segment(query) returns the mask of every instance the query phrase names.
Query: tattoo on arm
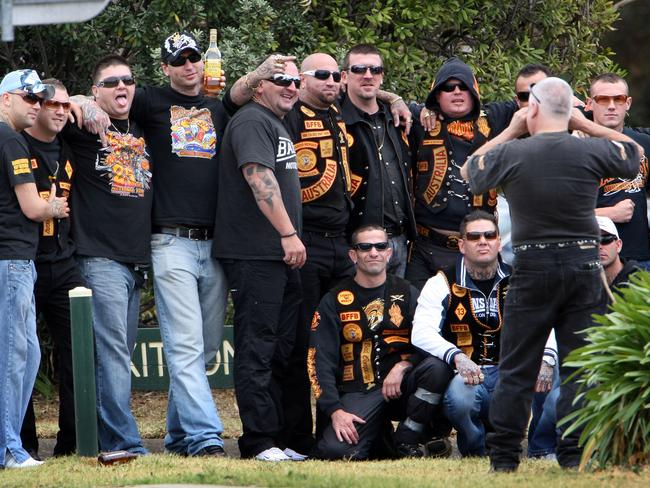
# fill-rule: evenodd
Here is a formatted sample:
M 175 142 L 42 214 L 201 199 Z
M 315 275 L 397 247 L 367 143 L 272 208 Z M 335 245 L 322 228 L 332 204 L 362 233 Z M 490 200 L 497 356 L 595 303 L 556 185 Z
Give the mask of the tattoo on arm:
M 267 204 L 272 211 L 274 208 L 273 199 L 280 195 L 278 184 L 273 172 L 270 168 L 257 164 L 251 163 L 244 168 L 244 176 L 252 190 L 255 198 L 258 203 L 263 202 Z

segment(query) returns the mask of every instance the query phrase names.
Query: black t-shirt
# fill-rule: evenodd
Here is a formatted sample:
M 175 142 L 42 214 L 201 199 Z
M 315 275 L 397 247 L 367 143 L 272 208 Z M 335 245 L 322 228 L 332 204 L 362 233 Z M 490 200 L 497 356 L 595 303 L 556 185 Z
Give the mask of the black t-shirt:
M 215 226 L 219 234 L 213 241 L 213 254 L 220 258 L 281 260 L 284 255 L 279 234 L 260 210 L 251 190 L 242 173 L 242 167 L 248 163 L 256 163 L 272 169 L 278 184 L 286 211 L 296 230 L 300 233 L 302 220 L 300 187 L 295 150 L 289 134 L 281 121 L 274 113 L 257 103 L 250 102 L 238 111 L 227 127 L 220 156 L 218 201 Z
M 38 224 L 25 216 L 21 210 L 14 188 L 16 185 L 34 182 L 27 145 L 23 137 L 4 122 L 0 122 L 0 232 L 0 259 L 6 260 L 15 259 L 35 260 L 38 243 Z M 1 292 L 6 293 L 6 289 Z
M 183 95 L 169 87 L 145 87 L 137 89 L 130 113 L 131 118 L 142 128 L 155 168 L 153 218 L 153 224 L 158 226 L 178 225 L 213 227 L 216 209 L 218 169 L 217 156 L 228 117 L 220 101 L 202 95 L 192 96 Z
M 57 197 L 69 197 L 71 188 L 71 181 L 73 174 L 73 165 L 68 147 L 64 150 L 62 141 L 58 136 L 51 142 L 44 142 L 34 138 L 24 131 L 22 134 L 27 142 L 29 147 L 31 159 L 31 165 L 38 192 L 42 198 L 48 198 L 52 183 L 56 184 Z M 36 261 L 40 263 L 57 261 L 68 258 L 74 254 L 76 248 L 70 236 L 71 218 L 60 219 L 52 218 L 39 223 L 39 241 Z
M 74 153 L 75 180 L 71 195 L 71 213 L 73 237 L 77 246 L 77 254 L 84 256 L 103 257 L 126 263 L 145 263 L 150 261 L 151 208 L 153 192 L 151 187 L 152 179 L 150 157 L 141 131 L 137 125 L 126 120 L 111 119 L 112 124 L 107 132 L 108 147 L 102 148 L 98 136 L 77 128 L 75 124 L 68 124 L 64 130 L 64 138 Z
M 512 241 L 514 246 L 526 243 L 548 243 L 584 239 L 598 239 L 599 232 L 594 213 L 600 179 L 604 177 L 634 177 L 639 170 L 638 154 L 633 143 L 608 141 L 603 139 L 578 139 L 565 132 L 540 133 L 527 139 L 514 140 L 498 146 L 484 155 L 470 157 L 469 162 L 470 188 L 476 194 L 501 186 L 509 203 L 512 222 Z
M 597 207 L 610 207 L 625 199 L 631 199 L 635 205 L 631 221 L 624 223 L 615 223 L 623 244 L 620 257 L 642 261 L 650 260 L 650 242 L 648 226 L 646 194 L 650 184 L 650 180 L 648 176 L 648 163 L 646 158 L 641 165 L 639 172 L 633 179 L 611 178 L 601 180 L 598 198 Z M 650 153 L 650 136 L 625 127 L 623 133 L 633 139 L 644 148 L 646 155 Z

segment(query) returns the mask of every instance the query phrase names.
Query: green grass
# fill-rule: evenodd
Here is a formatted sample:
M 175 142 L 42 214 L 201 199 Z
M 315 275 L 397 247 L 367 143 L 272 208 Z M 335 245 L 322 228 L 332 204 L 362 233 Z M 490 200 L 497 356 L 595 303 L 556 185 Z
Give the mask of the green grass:
M 482 486 L 505 487 L 579 487 L 592 488 L 597 487 L 650 486 L 650 469 L 643 470 L 638 474 L 629 471 L 611 470 L 594 473 L 565 472 L 550 461 L 524 461 L 516 474 L 488 474 L 488 459 L 449 460 L 410 460 L 378 462 L 331 462 L 311 461 L 300 463 L 281 463 L 277 464 L 231 459 L 218 460 L 181 458 L 176 456 L 160 454 L 138 459 L 132 463 L 107 467 L 99 466 L 94 459 L 73 457 L 48 460 L 44 466 L 27 470 L 6 470 L 0 473 L 0 487 L 83 487 L 173 483 L 217 484 L 232 486 L 308 487 L 351 487 L 358 488 L 440 486 L 459 488 L 474 488 Z

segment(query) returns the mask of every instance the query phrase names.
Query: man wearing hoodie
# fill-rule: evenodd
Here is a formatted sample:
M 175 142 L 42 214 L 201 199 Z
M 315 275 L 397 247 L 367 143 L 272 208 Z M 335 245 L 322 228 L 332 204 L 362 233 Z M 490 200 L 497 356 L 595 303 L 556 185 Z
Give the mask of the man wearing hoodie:
M 457 58 L 453 57 L 446 61 L 437 73 L 430 92 L 426 100 L 426 108 L 439 116 L 432 130 L 426 132 L 416 117 L 410 137 L 410 145 L 413 152 L 413 168 L 415 195 L 414 213 L 417 224 L 417 237 L 408 266 L 406 278 L 420 290 L 429 278 L 442 268 L 454 266 L 458 254 L 459 226 L 464 216 L 474 210 L 480 209 L 491 213 L 495 212 L 497 201 L 496 190 L 491 190 L 481 195 L 472 194 L 467 183 L 460 177 L 460 168 L 468 156 L 489 139 L 499 133 L 506 127 L 517 107 L 514 102 L 490 104 L 482 111 L 478 84 L 470 68 Z

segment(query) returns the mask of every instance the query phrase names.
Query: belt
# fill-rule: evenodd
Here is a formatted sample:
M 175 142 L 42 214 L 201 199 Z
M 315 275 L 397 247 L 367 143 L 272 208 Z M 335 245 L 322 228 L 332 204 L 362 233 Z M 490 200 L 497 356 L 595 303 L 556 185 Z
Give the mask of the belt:
M 514 253 L 530 250 L 559 249 L 578 247 L 582 249 L 589 249 L 598 248 L 599 242 L 594 239 L 582 239 L 580 240 L 559 242 L 553 243 L 539 243 L 523 244 L 512 247 Z
M 396 237 L 401 235 L 405 232 L 405 228 L 404 224 L 396 227 L 386 227 L 385 230 L 389 238 L 390 237 Z
M 309 233 L 317 235 L 322 237 L 329 238 L 335 238 L 342 237 L 346 235 L 346 231 L 328 232 L 309 230 L 305 230 L 306 233 Z
M 202 227 L 192 228 L 177 226 L 179 227 L 171 227 L 153 226 L 152 233 L 157 233 L 166 234 L 198 241 L 201 240 L 208 240 L 213 238 L 214 231 L 213 227 Z
M 458 241 L 461 237 L 457 235 L 446 235 L 435 231 L 426 227 L 420 225 L 416 225 L 417 231 L 419 236 L 427 238 L 435 244 L 439 246 L 454 250 L 459 250 Z

